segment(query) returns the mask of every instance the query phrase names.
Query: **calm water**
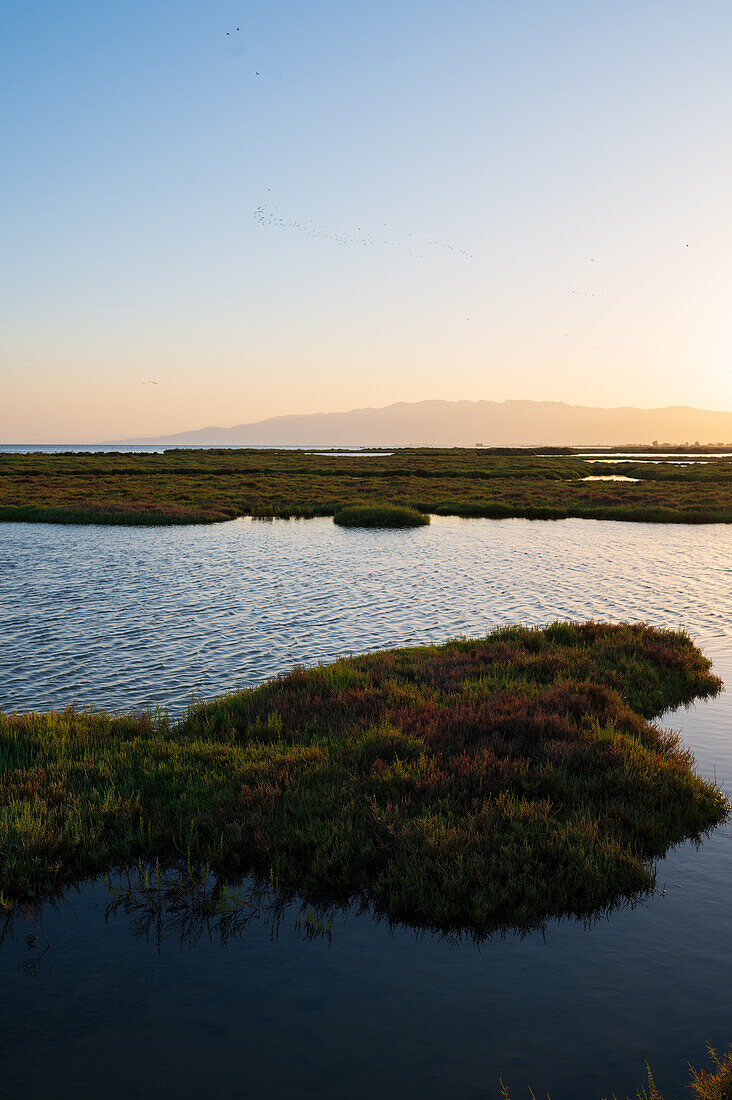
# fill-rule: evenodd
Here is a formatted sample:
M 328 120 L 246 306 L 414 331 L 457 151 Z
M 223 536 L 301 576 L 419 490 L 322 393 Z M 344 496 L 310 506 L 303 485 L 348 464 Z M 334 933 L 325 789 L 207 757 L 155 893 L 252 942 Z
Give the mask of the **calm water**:
M 654 461 L 658 459 L 665 459 L 676 458 L 693 452 L 668 451 L 669 452 L 624 452 L 621 461 L 630 460 L 639 460 Z M 617 458 L 618 451 L 612 451 L 605 452 L 596 451 L 586 452 L 578 452 L 578 457 L 583 457 L 590 461 L 605 461 Z M 715 459 L 732 458 L 731 452 L 694 452 L 695 457 L 688 462 L 695 462 L 701 459 Z
M 97 444 L 74 443 L 54 444 L 0 444 L 0 453 L 20 454 L 43 453 L 51 454 L 70 453 L 162 453 L 167 450 L 176 449 L 203 450 L 211 449 L 286 450 L 297 450 L 304 449 L 307 454 L 322 454 L 334 457 L 372 457 L 376 456 L 384 457 L 394 452 L 382 451 L 370 451 L 364 448 L 354 448 L 350 450 L 336 450 L 332 448 L 300 448 L 286 445 L 277 447 L 262 445 L 249 445 L 245 447 L 223 444 Z
M 161 453 L 166 449 L 161 445 L 89 444 L 80 443 L 76 444 L 0 444 L 0 453 L 19 454 L 45 453 L 50 454 L 73 453 Z
M 376 924 L 366 915 L 334 918 L 330 938 L 309 939 L 293 908 L 274 926 L 264 910 L 225 945 L 214 928 L 191 943 L 176 927 L 143 930 L 134 915 L 104 916 L 111 899 L 102 882 L 88 886 L 58 908 L 16 923 L 0 948 L 3 1000 L 0 1034 L 3 1094 L 31 1097 L 267 1097 L 497 1097 L 499 1076 L 511 1083 L 514 1097 L 544 1096 L 574 1100 L 633 1092 L 649 1059 L 666 1097 L 684 1092 L 687 1060 L 703 1061 L 705 1041 L 722 1046 L 732 1040 L 732 836 L 725 825 L 701 845 L 677 848 L 659 867 L 661 894 L 589 927 L 565 921 L 534 935 L 493 940 L 479 948 Z M 158 703 L 180 712 L 193 691 L 202 697 L 254 682 L 290 666 L 382 646 L 481 634 L 498 623 L 566 618 L 631 619 L 687 628 L 732 684 L 732 533 L 729 528 L 587 522 L 469 521 L 443 518 L 420 530 L 373 532 L 337 528 L 328 520 L 259 522 L 246 520 L 202 528 L 141 529 L 0 525 L 0 707 L 44 709 L 68 703 L 121 708 Z M 701 772 L 732 782 L 732 706 L 728 695 L 665 718 L 694 750 Z
M 612 482 L 637 482 L 641 479 L 620 475 L 594 475 L 592 476 L 585 476 L 580 480 L 587 482 L 609 481 Z

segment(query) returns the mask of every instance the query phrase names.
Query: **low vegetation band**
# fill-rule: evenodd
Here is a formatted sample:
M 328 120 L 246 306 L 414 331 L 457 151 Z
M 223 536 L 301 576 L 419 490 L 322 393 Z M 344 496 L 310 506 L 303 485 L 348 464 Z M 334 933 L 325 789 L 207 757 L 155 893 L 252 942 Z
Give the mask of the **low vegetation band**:
M 407 449 L 377 455 L 340 457 L 296 451 L 226 450 L 171 450 L 161 454 L 0 454 L 0 521 L 153 525 L 215 522 L 242 516 L 283 517 L 330 516 L 354 506 L 407 507 L 420 514 L 495 518 L 560 519 L 569 517 L 653 522 L 732 523 L 732 458 L 721 456 L 683 467 L 663 459 L 642 463 L 631 458 L 612 465 L 588 461 L 578 454 L 540 454 L 457 448 L 446 450 Z M 637 482 L 584 481 L 589 476 L 609 474 L 640 478 Z

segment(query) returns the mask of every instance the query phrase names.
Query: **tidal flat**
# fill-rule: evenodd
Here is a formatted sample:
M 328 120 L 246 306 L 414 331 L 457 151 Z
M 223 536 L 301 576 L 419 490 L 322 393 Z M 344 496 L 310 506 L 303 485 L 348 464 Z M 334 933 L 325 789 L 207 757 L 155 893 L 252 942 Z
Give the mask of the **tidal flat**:
M 15 1010 L 2 1029 L 3 1066 L 8 1085 L 40 1097 L 52 1073 L 63 1095 L 81 1095 L 105 1072 L 110 1096 L 134 1095 L 142 1074 L 148 1090 L 193 1097 L 213 1084 L 225 1095 L 387 1095 L 498 1095 L 501 1077 L 515 1098 L 533 1092 L 575 1098 L 634 1095 L 648 1059 L 665 1100 L 685 1093 L 689 1062 L 702 1066 L 707 1040 L 723 1051 L 728 1040 L 730 972 L 725 949 L 731 896 L 728 824 L 700 843 L 681 843 L 656 864 L 656 889 L 639 902 L 591 922 L 552 921 L 534 934 L 494 936 L 481 945 L 336 908 L 321 912 L 293 900 L 272 922 L 260 906 L 237 928 L 224 896 L 216 920 L 197 930 L 179 908 L 139 907 L 141 885 L 99 878 L 65 892 L 56 905 L 26 906 L 8 931 L 0 953 L 4 985 Z M 731 677 L 728 583 L 732 563 L 727 529 L 609 523 L 434 520 L 432 526 L 406 532 L 342 530 L 323 519 L 306 524 L 244 520 L 203 528 L 65 528 L 24 524 L 0 526 L 0 622 L 3 705 L 8 709 L 47 710 L 70 701 L 97 708 L 171 704 L 172 722 L 184 716 L 189 689 L 208 699 L 234 684 L 255 684 L 302 661 L 332 661 L 338 654 L 436 641 L 439 645 L 456 632 L 479 637 L 499 623 L 594 617 L 645 619 L 665 631 L 683 623 L 724 680 Z M 729 696 L 722 693 L 661 717 L 660 726 L 680 731 L 705 780 L 730 783 Z M 30 1043 L 36 1053 L 31 1063 L 18 1056 Z
M 732 523 L 732 462 L 724 454 L 684 466 L 665 460 L 640 462 L 636 456 L 607 466 L 572 451 L 554 454 L 485 448 L 403 449 L 387 453 L 330 456 L 306 451 L 182 449 L 151 454 L 111 453 L 0 454 L 0 521 L 78 524 L 159 525 L 218 522 L 244 515 L 280 518 L 330 516 L 347 507 L 373 505 L 407 507 L 423 514 L 492 518 L 562 519 L 570 517 L 661 523 Z M 639 479 L 626 482 L 585 481 L 585 477 L 607 474 Z

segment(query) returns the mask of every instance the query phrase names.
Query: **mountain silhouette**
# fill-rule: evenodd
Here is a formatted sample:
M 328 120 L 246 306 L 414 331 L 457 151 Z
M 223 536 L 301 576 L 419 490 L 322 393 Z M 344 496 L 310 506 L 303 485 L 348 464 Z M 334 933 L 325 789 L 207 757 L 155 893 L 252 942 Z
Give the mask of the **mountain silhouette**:
M 503 402 L 427 400 L 413 403 L 401 402 L 381 408 L 365 408 L 336 413 L 285 415 L 228 427 L 209 427 L 163 436 L 151 436 L 114 442 L 252 446 L 475 446 L 533 446 L 649 444 L 654 441 L 673 443 L 732 443 L 732 412 L 721 412 L 682 406 L 646 409 L 632 407 L 598 408 L 569 405 L 563 402 L 508 400 Z

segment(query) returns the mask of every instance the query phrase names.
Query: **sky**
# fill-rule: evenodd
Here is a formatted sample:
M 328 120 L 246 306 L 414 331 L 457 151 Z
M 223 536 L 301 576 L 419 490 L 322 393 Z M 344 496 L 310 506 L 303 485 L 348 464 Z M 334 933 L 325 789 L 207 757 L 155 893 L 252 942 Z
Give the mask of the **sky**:
M 245 422 L 281 414 L 336 410 L 426 399 L 535 399 L 604 406 L 684 404 L 732 411 L 732 75 L 732 4 L 727 0 L 575 0 L 394 0 L 128 1 L 122 4 L 25 0 L 5 7 L 0 32 L 0 442 L 91 442 Z

